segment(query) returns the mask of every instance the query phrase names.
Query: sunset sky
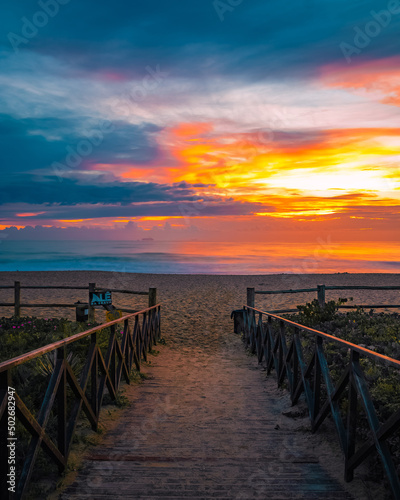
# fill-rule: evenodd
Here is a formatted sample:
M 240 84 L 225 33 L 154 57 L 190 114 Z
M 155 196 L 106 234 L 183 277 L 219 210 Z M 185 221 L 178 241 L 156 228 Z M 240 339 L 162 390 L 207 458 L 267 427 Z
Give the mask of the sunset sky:
M 378 253 L 392 262 L 393 271 L 400 265 L 397 249 L 400 241 L 400 1 L 301 0 L 286 2 L 275 0 L 150 0 L 142 1 L 46 0 L 39 2 L 21 0 L 2 6 L 0 48 L 0 138 L 1 143 L 0 226 L 3 237 L 34 239 L 101 237 L 127 239 L 150 237 L 163 240 L 240 241 L 315 243 L 322 240 L 362 249 L 365 255 Z

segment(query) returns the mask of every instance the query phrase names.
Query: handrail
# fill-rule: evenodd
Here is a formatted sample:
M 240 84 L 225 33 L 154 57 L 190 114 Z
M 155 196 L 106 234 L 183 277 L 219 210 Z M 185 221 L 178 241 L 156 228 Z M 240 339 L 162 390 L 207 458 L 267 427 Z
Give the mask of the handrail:
M 116 400 L 122 378 L 129 384 L 131 371 L 134 366 L 140 371 L 142 359 L 147 362 L 147 355 L 160 338 L 160 321 L 161 308 L 160 303 L 68 337 L 0 363 L 0 498 L 9 498 L 8 482 L 11 471 L 9 464 L 9 449 L 7 445 L 10 433 L 15 426 L 15 418 L 32 435 L 19 477 L 14 474 L 15 492 L 12 497 L 19 500 L 23 498 L 27 492 L 40 446 L 58 467 L 61 474 L 66 467 L 78 419 L 83 410 L 90 423 L 93 430 L 97 430 L 103 398 L 107 389 L 111 399 Z M 56 352 L 56 360 L 46 389 L 38 416 L 33 415 L 22 399 L 18 387 L 13 384 L 12 377 L 14 368 L 50 352 Z M 87 347 L 87 355 L 79 378 L 68 360 L 66 347 L 76 342 L 90 337 L 90 342 Z M 55 402 L 57 407 L 56 430 L 56 439 L 49 434 L 46 427 Z M 107 351 L 104 355 L 98 343 L 97 332 L 110 328 Z M 122 338 L 116 334 L 116 324 L 123 324 Z M 10 400 L 13 401 L 11 409 L 14 421 L 6 417 L 10 410 Z
M 281 317 L 274 314 L 244 305 L 243 308 L 246 310 L 252 310 L 258 313 L 267 315 L 267 316 L 278 320 L 284 323 L 304 331 L 308 332 L 337 343 L 343 346 L 365 355 L 377 358 L 387 364 L 400 368 L 400 361 L 389 357 L 352 343 L 331 335 L 303 325 Z M 0 366 L 0 372 L 1 370 L 1 364 Z
M 395 499 L 400 500 L 400 481 L 387 440 L 400 428 L 400 407 L 383 423 L 379 420 L 360 361 L 360 356 L 367 356 L 377 362 L 382 362 L 393 368 L 400 369 L 400 361 L 331 335 L 295 322 L 269 312 L 245 305 L 242 310 L 233 311 L 232 315 L 235 319 L 235 333 L 242 333 L 244 342 L 258 358 L 259 363 L 265 363 L 268 375 L 274 368 L 277 374 L 278 387 L 287 379 L 292 405 L 296 404 L 303 393 L 308 408 L 312 432 L 316 432 L 329 414 L 336 428 L 345 461 L 344 469 L 346 481 L 352 481 L 354 474 L 354 470 L 374 451 L 378 453 Z M 331 376 L 330 369 L 324 350 L 324 341 L 333 342 L 349 351 L 349 359 L 339 380 L 334 382 Z M 360 402 L 363 407 L 369 430 L 366 440 L 356 448 L 357 430 L 359 415 L 357 407 Z M 311 351 L 311 358 L 306 362 L 299 332 L 311 333 L 316 339 Z M 293 336 L 286 338 L 286 326 L 294 329 Z M 340 406 L 341 397 L 347 397 L 347 404 Z M 273 329 L 273 322 L 279 322 L 279 328 Z M 264 316 L 268 322 L 263 321 Z
M 21 355 L 0 363 L 0 373 L 8 369 L 13 368 L 26 362 L 36 358 L 44 354 L 65 346 L 82 339 L 98 331 L 109 327 L 149 311 L 160 306 L 160 304 L 156 304 L 155 306 L 122 317 L 85 331 L 76 334 L 64 339 L 52 343 L 45 346 Z

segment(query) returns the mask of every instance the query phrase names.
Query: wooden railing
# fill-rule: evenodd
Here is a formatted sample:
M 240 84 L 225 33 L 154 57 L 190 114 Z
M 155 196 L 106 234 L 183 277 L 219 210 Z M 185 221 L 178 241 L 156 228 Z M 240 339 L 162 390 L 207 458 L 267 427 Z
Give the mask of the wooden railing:
M 312 288 L 266 291 L 259 291 L 252 288 L 247 288 L 247 306 L 251 307 L 255 307 L 255 295 L 264 295 L 287 294 L 304 293 L 317 292 L 317 297 L 318 301 L 321 306 L 325 305 L 326 290 L 378 290 L 387 291 L 400 290 L 400 286 L 367 286 L 369 285 L 361 286 L 328 286 L 323 284 L 313 288 Z M 363 304 L 359 305 L 340 305 L 339 308 L 344 309 L 354 309 L 359 307 L 371 309 L 388 308 L 400 308 L 400 304 Z M 298 309 L 282 309 L 278 310 L 272 310 L 271 313 L 281 313 L 298 312 Z
M 160 305 L 156 305 L 58 341 L 1 363 L 0 365 L 0 498 L 22 498 L 26 493 L 40 447 L 45 451 L 61 472 L 65 469 L 77 423 L 81 410 L 83 410 L 93 430 L 97 430 L 101 406 L 106 390 L 111 398 L 115 401 L 122 377 L 129 384 L 132 367 L 140 370 L 142 359 L 147 360 L 147 354 L 160 337 Z M 31 413 L 13 385 L 13 371 L 21 365 L 51 352 L 56 353 L 56 360 L 37 418 Z M 12 410 L 19 421 L 32 437 L 15 488 L 15 495 L 9 492 L 7 480 L 10 470 L 8 460 L 9 449 L 7 445 L 15 439 L 9 435 L 10 428 L 16 427 L 10 420 L 10 403 L 13 399 L 14 403 Z M 67 347 L 89 337 L 91 342 L 87 345 L 88 352 L 79 380 L 67 357 Z M 110 328 L 107 352 L 104 357 L 98 344 L 98 333 L 105 328 Z M 57 420 L 56 443 L 48 433 L 46 427 L 55 405 Z M 122 336 L 116 334 L 116 327 L 120 324 L 124 325 Z M 70 411 L 67 417 L 67 405 Z
M 103 288 L 96 287 L 96 283 L 91 283 L 87 286 L 69 286 L 47 285 L 43 286 L 29 285 L 21 285 L 20 281 L 15 281 L 13 285 L 0 285 L 0 289 L 14 289 L 14 302 L 0 303 L 0 307 L 14 307 L 14 316 L 18 318 L 21 316 L 21 308 L 76 308 L 77 304 L 67 303 L 21 303 L 21 290 L 25 289 L 46 290 L 87 290 L 89 293 L 103 291 Z M 138 291 L 106 288 L 107 290 L 115 293 L 147 296 L 149 297 L 148 306 L 151 307 L 155 305 L 157 301 L 157 288 L 149 288 L 149 291 Z M 88 304 L 89 322 L 95 322 L 95 308 L 91 307 L 89 298 L 88 300 Z M 134 310 L 121 307 L 117 308 L 123 312 L 135 312 Z
M 372 400 L 359 358 L 368 358 L 374 362 L 400 370 L 400 361 L 383 355 L 273 314 L 244 305 L 243 312 L 243 323 L 241 328 L 245 343 L 258 358 L 259 363 L 265 362 L 268 374 L 275 368 L 279 386 L 287 379 L 292 405 L 296 404 L 303 393 L 307 404 L 313 433 L 330 414 L 337 430 L 340 443 L 345 459 L 345 480 L 351 482 L 355 470 L 371 453 L 377 452 L 381 460 L 395 498 L 400 500 L 400 482 L 387 441 L 400 427 L 400 408 L 385 422 L 380 422 Z M 349 355 L 349 360 L 339 380 L 334 385 L 323 346 L 333 342 L 337 348 L 344 348 Z M 359 401 L 364 409 L 371 437 L 361 444 L 355 442 L 360 419 L 357 410 Z M 315 340 L 307 363 L 302 342 L 299 333 L 305 333 L 308 340 Z M 339 401 L 345 394 L 347 388 L 347 407 L 345 417 Z M 278 323 L 278 328 L 274 328 L 274 322 Z

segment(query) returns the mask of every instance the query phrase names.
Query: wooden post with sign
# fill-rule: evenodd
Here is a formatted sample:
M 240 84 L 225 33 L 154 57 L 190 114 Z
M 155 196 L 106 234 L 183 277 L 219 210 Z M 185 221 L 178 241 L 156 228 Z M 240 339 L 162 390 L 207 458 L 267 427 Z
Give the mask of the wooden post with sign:
M 93 323 L 95 322 L 95 308 L 92 306 L 91 301 L 92 294 L 95 293 L 95 289 L 96 287 L 95 283 L 89 283 L 89 292 L 88 311 L 88 322 Z

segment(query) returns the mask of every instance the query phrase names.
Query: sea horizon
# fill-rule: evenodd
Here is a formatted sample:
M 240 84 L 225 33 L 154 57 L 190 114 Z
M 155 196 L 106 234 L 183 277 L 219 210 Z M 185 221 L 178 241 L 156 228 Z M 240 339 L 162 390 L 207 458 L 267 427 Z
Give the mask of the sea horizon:
M 163 274 L 254 275 L 265 274 L 325 274 L 348 273 L 384 273 L 397 274 L 400 270 L 397 246 L 385 247 L 385 253 L 381 253 L 378 246 L 373 260 L 369 255 L 363 255 L 362 248 L 355 243 L 324 245 L 320 243 L 299 244 L 295 243 L 235 242 L 171 241 L 159 241 L 143 240 L 117 240 L 113 241 L 81 240 L 2 240 L 0 247 L 0 271 L 102 271 Z

